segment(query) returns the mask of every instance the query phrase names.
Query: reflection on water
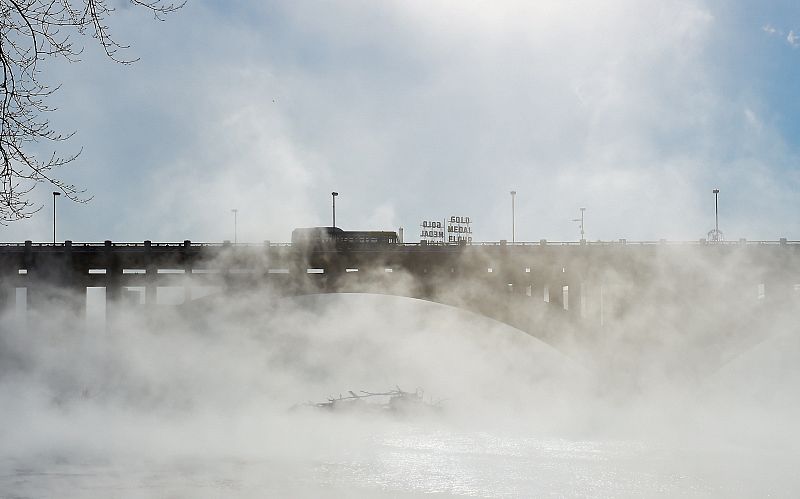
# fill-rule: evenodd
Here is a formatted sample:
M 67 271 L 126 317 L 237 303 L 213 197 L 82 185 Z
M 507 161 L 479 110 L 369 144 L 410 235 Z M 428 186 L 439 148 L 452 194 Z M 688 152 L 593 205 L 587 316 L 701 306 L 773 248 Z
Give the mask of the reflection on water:
M 790 468 L 793 456 L 730 449 L 724 450 L 682 449 L 644 442 L 575 440 L 534 437 L 475 431 L 422 428 L 397 424 L 377 434 L 362 435 L 357 445 L 329 449 L 315 456 L 264 459 L 198 458 L 142 459 L 75 462 L 68 456 L 39 458 L 36 462 L 20 462 L 8 458 L 0 464 L 0 489 L 3 497 L 25 498 L 46 497 L 83 498 L 118 497 L 129 498 L 150 497 L 191 498 L 218 497 L 308 497 L 331 496 L 364 497 L 386 496 L 397 497 L 431 495 L 493 497 L 792 497 L 800 484 Z

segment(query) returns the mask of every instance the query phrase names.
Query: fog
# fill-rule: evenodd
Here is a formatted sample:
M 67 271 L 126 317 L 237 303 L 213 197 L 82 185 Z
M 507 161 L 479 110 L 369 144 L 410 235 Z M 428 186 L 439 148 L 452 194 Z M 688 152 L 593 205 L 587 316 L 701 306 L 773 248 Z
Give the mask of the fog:
M 135 303 L 116 304 L 107 324 L 93 316 L 97 304 L 90 300 L 86 312 L 55 303 L 29 311 L 24 322 L 19 307 L 5 311 L 0 343 L 0 497 L 354 497 L 439 495 L 448 496 L 716 497 L 793 496 L 800 484 L 794 469 L 800 461 L 798 369 L 797 292 L 773 303 L 759 296 L 755 284 L 747 300 L 729 301 L 724 293 L 686 296 L 678 277 L 665 270 L 638 291 L 636 303 L 598 329 L 546 319 L 532 335 L 465 310 L 410 298 L 362 294 L 322 294 L 290 298 L 274 296 L 266 289 L 208 296 L 187 304 L 146 309 Z M 439 410 L 400 414 L 289 408 L 359 391 L 382 392 L 396 388 L 418 391 Z M 688 271 L 724 290 L 732 278 L 699 262 L 685 262 Z M 607 294 L 626 285 L 620 276 L 606 275 Z M 755 263 L 737 259 L 736 267 Z

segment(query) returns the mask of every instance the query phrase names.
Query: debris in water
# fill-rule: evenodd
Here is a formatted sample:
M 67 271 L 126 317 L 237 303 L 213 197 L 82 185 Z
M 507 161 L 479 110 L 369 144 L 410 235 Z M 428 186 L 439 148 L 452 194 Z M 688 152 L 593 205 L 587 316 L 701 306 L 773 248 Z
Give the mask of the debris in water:
M 293 405 L 290 410 L 298 410 L 307 408 L 335 412 L 368 412 L 392 414 L 406 414 L 422 412 L 440 411 L 444 399 L 436 401 L 424 401 L 424 391 L 418 387 L 414 392 L 407 392 L 398 387 L 387 392 L 374 392 L 362 391 L 358 394 L 352 391 L 348 391 L 349 395 L 329 396 L 326 402 L 310 402 Z

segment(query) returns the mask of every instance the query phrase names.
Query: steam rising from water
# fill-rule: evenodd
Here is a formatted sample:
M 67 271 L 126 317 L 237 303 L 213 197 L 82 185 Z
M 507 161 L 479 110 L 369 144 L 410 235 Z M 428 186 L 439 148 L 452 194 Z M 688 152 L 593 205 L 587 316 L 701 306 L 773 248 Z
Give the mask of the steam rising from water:
M 122 310 L 110 330 L 90 328 L 70 311 L 50 309 L 30 318 L 28 330 L 9 327 L 11 316 L 4 319 L 0 343 L 0 490 L 14 497 L 168 497 L 365 496 L 433 493 L 488 496 L 717 496 L 790 495 L 800 484 L 791 469 L 798 464 L 798 395 L 796 300 L 744 326 L 737 339 L 707 326 L 730 312 L 719 304 L 707 307 L 715 315 L 696 324 L 697 330 L 676 331 L 647 310 L 604 332 L 605 338 L 583 336 L 565 327 L 555 348 L 510 327 L 457 309 L 411 299 L 366 295 L 335 295 L 282 299 L 256 292 L 227 299 L 217 297 L 148 315 L 135 305 Z M 424 389 L 426 399 L 444 399 L 442 413 L 403 417 L 287 411 L 291 405 L 360 390 L 383 391 L 398 386 L 409 391 Z

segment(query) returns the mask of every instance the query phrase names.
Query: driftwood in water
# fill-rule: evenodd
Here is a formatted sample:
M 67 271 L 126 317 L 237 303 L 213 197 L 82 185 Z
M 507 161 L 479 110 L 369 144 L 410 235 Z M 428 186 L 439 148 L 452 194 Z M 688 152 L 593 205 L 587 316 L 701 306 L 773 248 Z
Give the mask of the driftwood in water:
M 311 402 L 295 405 L 292 409 L 307 407 L 337 412 L 344 411 L 354 411 L 401 413 L 423 410 L 440 409 L 442 400 L 436 401 L 425 401 L 423 397 L 424 391 L 418 388 L 415 392 L 406 392 L 398 386 L 394 389 L 386 392 L 376 392 L 362 391 L 358 394 L 349 389 L 348 394 L 344 396 L 340 393 L 338 397 L 329 396 L 326 402 Z

